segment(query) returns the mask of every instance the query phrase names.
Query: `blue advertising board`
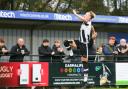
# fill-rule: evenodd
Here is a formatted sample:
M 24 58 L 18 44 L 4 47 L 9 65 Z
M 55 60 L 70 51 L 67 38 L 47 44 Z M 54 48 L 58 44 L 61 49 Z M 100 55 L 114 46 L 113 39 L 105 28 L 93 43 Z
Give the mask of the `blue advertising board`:
M 73 14 L 56 13 L 42 12 L 36 12 L 22 11 L 18 11 L 4 10 L 0 10 L 0 18 L 8 18 L 19 19 L 23 19 L 38 20 L 48 20 L 63 21 L 68 21 L 79 22 L 80 20 Z M 96 18 L 93 19 L 93 22 L 104 23 L 122 23 L 127 24 L 128 22 L 128 16 L 109 16 L 101 15 L 97 15 Z

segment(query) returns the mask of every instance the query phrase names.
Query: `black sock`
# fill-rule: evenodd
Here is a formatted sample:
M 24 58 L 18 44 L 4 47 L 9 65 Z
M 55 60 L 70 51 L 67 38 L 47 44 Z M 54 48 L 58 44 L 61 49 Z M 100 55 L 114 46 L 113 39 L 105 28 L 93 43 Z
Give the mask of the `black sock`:
M 83 65 L 83 71 L 84 81 L 82 82 L 87 83 L 88 77 L 88 71 L 89 71 L 88 67 L 88 63 L 84 61 L 82 61 Z

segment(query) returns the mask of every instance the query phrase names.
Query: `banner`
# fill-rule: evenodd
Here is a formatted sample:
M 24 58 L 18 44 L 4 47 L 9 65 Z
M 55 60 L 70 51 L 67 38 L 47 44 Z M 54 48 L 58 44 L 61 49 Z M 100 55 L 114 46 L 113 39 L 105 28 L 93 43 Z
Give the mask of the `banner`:
M 116 63 L 116 85 L 128 85 L 128 63 Z
M 38 62 L 16 62 L 6 63 L 2 62 L 4 63 L 0 63 L 0 87 L 5 87 L 3 86 L 11 87 L 15 87 L 24 86 L 28 87 L 35 86 L 59 86 L 63 85 L 68 86 L 81 86 L 83 83 L 83 64 L 79 63 L 56 63 Z M 88 84 L 91 85 L 115 85 L 115 84 L 119 85 L 128 84 L 128 76 L 127 78 L 128 73 L 127 69 L 128 65 L 127 63 L 117 63 L 116 66 L 116 72 L 115 69 L 115 63 L 89 63 L 89 71 Z
M 19 19 L 23 19 L 38 20 L 48 20 L 63 21 L 81 21 L 73 14 L 68 14 L 60 13 L 56 13 L 40 12 L 36 12 L 22 11 L 18 11 L 4 10 L 0 10 L 0 18 L 6 18 Z M 128 17 L 126 16 L 109 16 L 101 15 L 97 15 L 96 18 L 93 19 L 93 22 L 108 23 L 122 23 L 127 24 L 128 22 Z
M 39 62 L 41 63 L 31 62 L 32 63 L 26 62 L 21 63 L 23 62 L 12 62 L 10 63 L 0 63 L 0 87 L 8 86 L 9 87 L 27 86 L 48 86 L 48 80 L 49 72 L 48 63 L 43 62 L 45 63 L 43 63 Z
M 115 63 L 90 63 L 89 66 L 89 73 L 88 84 L 93 85 L 101 85 L 99 86 L 106 85 L 115 85 L 115 80 L 116 82 L 115 75 Z
M 75 86 L 82 85 L 83 83 L 83 67 L 82 69 L 83 65 L 82 64 L 72 63 L 65 64 L 59 63 L 51 63 L 50 66 L 50 82 L 49 80 L 50 85 L 54 86 L 57 85 L 57 86 L 62 85 L 68 85 L 72 86 L 71 85 Z M 89 71 L 88 84 L 91 85 L 115 85 L 115 63 L 89 63 Z
M 83 74 L 82 73 L 83 69 L 83 65 L 81 64 L 75 63 L 71 64 L 73 63 L 64 63 L 66 64 L 62 63 L 50 63 L 50 68 L 49 66 L 50 70 L 50 81 L 49 82 L 51 86 L 55 86 L 68 85 L 72 86 L 73 84 L 75 86 L 82 85 L 83 81 Z

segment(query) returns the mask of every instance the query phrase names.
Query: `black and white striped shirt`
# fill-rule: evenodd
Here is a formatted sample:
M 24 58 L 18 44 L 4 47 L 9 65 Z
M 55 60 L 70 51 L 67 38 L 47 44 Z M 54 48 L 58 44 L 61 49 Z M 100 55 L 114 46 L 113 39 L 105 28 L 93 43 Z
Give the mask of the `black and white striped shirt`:
M 91 21 L 87 23 L 85 23 L 83 22 L 80 29 L 80 42 L 84 43 L 85 44 L 89 43 L 89 42 L 91 38 Z

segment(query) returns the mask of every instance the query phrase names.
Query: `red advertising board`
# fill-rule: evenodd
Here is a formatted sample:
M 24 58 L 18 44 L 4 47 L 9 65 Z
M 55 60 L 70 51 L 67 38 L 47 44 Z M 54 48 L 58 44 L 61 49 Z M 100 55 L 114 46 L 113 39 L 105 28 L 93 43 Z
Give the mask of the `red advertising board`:
M 15 62 L 7 63 L 9 62 L 3 63 L 5 62 L 1 63 L 0 64 L 0 87 L 8 86 L 9 87 L 25 86 L 48 86 L 48 83 L 49 79 L 48 81 L 49 71 L 49 64 L 46 62 Z

